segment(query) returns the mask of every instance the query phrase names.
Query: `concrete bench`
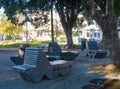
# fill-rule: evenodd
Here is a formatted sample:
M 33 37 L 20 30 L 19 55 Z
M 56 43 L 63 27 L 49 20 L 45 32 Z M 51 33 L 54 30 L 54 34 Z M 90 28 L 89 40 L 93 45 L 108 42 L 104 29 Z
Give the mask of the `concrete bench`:
M 88 54 L 87 52 L 88 57 L 93 58 L 105 58 L 108 52 L 107 50 L 103 50 L 99 49 L 98 44 L 96 41 L 92 40 L 90 41 L 88 41 Z
M 72 67 L 73 69 L 74 62 L 72 61 L 58 60 L 54 60 L 56 61 L 52 61 L 51 60 L 50 65 L 52 65 L 52 69 L 54 73 L 55 78 L 56 77 L 63 76 L 68 76 L 66 75 L 70 74 Z
M 105 58 L 107 54 L 107 50 L 89 50 L 88 55 L 90 58 Z
M 13 67 L 20 75 L 24 80 L 32 82 L 40 82 L 40 81 L 43 77 L 47 77 L 48 79 L 52 79 L 57 77 L 61 75 L 62 76 L 64 76 L 70 73 L 70 71 L 72 68 L 74 64 L 74 62 L 72 61 L 59 60 L 53 61 L 49 61 L 46 56 L 46 55 L 41 49 L 37 48 L 26 48 L 25 53 L 24 61 L 23 65 L 18 65 Z
M 62 51 L 61 47 L 59 46 L 57 42 L 50 42 L 48 48 L 48 52 L 45 53 L 48 55 L 59 55 L 62 59 L 67 61 L 71 61 L 75 60 L 75 59 L 79 54 L 79 52 L 67 51 Z

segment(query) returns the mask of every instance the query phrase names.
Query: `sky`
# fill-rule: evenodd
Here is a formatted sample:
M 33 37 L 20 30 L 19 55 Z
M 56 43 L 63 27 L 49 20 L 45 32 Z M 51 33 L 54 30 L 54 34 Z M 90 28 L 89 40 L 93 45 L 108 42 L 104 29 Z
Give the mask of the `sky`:
M 4 10 L 3 8 L 0 8 L 0 14 L 3 14 Z

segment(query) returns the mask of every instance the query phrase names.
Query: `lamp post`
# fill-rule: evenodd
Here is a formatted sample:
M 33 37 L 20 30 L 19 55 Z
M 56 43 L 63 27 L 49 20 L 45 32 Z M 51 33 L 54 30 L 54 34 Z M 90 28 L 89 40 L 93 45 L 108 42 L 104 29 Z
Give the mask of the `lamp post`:
M 24 0 L 24 4 L 26 8 L 25 8 L 24 12 L 25 10 L 25 23 L 26 21 L 25 25 L 26 35 L 26 44 L 28 44 L 28 24 L 27 23 L 28 19 L 28 15 L 27 2 L 29 0 Z
M 106 0 L 106 16 L 108 13 L 108 0 Z
M 51 37 L 52 35 L 51 39 L 53 43 L 54 41 L 54 33 L 53 20 L 53 4 L 52 0 L 51 1 Z
M 27 17 L 28 13 L 28 9 L 26 7 L 25 13 L 26 25 L 25 23 L 26 31 L 26 44 L 28 44 L 28 25 L 27 23 L 28 19 L 28 15 Z

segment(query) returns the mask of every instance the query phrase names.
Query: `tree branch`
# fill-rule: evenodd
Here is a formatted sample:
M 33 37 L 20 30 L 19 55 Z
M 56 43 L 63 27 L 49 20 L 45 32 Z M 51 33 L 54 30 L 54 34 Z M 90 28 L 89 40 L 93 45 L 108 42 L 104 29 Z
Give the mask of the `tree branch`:
M 64 4 L 60 1 L 59 1 L 55 3 L 55 6 L 57 10 L 62 24 L 65 29 L 66 27 L 65 28 L 67 21 L 65 20 L 65 16 L 63 10 L 64 10 L 62 5 Z
M 100 13 L 96 8 L 94 4 L 94 0 L 88 0 L 88 4 L 90 11 L 90 12 L 92 16 L 97 22 L 100 26 L 102 23 L 103 20 L 104 22 L 104 18 L 107 17 L 105 15 L 101 15 Z

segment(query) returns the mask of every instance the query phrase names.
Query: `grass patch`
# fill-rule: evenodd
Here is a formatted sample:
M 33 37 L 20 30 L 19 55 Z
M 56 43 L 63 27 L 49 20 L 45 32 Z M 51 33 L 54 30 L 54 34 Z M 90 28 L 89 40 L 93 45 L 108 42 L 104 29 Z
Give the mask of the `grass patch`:
M 1 41 L 0 48 L 19 48 L 21 44 L 27 44 L 23 41 L 18 41 L 14 42 L 10 41 Z M 28 43 L 31 47 L 37 47 L 42 43 L 48 43 L 50 41 L 32 41 Z
M 10 44 L 8 45 L 0 45 L 0 48 L 19 48 L 20 44 Z

